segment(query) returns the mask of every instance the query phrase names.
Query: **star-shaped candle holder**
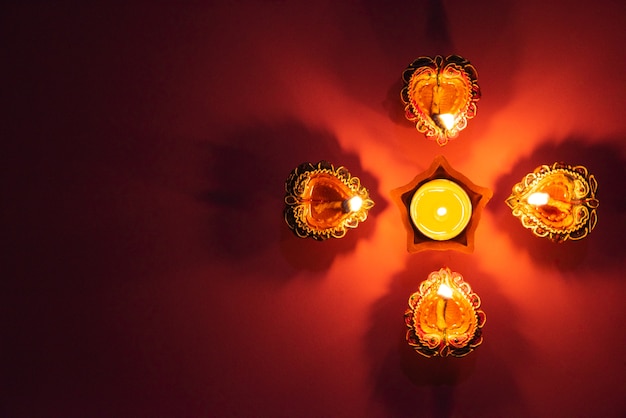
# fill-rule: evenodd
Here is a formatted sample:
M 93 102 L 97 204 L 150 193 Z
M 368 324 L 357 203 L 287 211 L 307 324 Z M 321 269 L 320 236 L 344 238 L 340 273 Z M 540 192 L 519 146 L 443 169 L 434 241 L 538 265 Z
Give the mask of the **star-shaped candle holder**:
M 452 168 L 444 156 L 436 156 L 429 169 L 415 177 L 409 184 L 392 190 L 391 195 L 400 210 L 402 218 L 407 234 L 407 249 L 410 254 L 426 250 L 454 250 L 470 254 L 474 249 L 474 235 L 484 208 L 493 195 L 490 189 L 476 185 L 465 176 Z

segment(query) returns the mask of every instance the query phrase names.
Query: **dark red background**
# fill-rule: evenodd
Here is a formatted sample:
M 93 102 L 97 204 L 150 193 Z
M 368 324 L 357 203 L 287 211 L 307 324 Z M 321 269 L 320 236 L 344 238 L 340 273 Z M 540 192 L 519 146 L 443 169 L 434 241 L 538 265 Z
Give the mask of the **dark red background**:
M 233 1 L 209 2 L 13 2 L 1 9 L 3 251 L 0 413 L 5 417 L 321 417 L 618 417 L 626 415 L 624 235 L 626 231 L 624 98 L 626 93 L 626 9 L 622 1 L 444 1 L 388 2 L 368 0 L 343 2 Z M 389 191 L 408 182 L 440 153 L 472 181 L 495 191 L 476 233 L 476 251 L 470 255 L 453 252 L 406 253 L 404 232 L 397 208 L 390 202 Z M 482 299 L 487 318 L 484 345 L 463 359 L 424 359 L 413 353 L 404 342 L 403 314 L 408 298 L 430 272 L 444 266 L 460 272 Z M 536 166 L 560 161 L 587 166 L 599 181 L 599 225 L 586 240 L 558 245 L 531 236 L 503 204 L 513 185 Z M 476 116 L 458 138 L 442 149 L 422 136 L 402 117 L 400 73 L 417 56 L 458 53 L 476 65 L 483 94 Z M 284 180 L 295 165 L 324 159 L 344 166 L 361 179 L 377 202 L 366 222 L 343 239 L 319 243 L 294 237 L 282 220 Z

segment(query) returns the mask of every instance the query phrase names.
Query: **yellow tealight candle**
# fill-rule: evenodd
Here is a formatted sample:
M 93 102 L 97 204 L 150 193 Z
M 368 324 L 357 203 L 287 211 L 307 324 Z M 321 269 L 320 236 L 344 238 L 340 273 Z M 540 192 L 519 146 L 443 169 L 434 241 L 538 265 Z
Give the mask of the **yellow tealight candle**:
M 453 238 L 460 234 L 468 224 L 472 213 L 472 207 L 470 199 L 465 190 L 455 182 L 445 179 L 435 179 L 424 184 L 414 193 L 410 206 L 410 214 L 412 221 L 419 231 L 429 238 L 441 241 Z

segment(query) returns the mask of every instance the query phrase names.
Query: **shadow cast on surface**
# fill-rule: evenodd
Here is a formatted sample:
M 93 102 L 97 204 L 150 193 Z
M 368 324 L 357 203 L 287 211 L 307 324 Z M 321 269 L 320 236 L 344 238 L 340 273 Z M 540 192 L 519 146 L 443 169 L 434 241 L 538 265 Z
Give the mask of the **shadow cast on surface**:
M 484 342 L 475 351 L 462 358 L 444 357 L 426 358 L 415 352 L 405 341 L 406 328 L 403 318 L 409 296 L 417 290 L 421 281 L 425 280 L 430 272 L 448 264 L 449 255 L 434 252 L 427 261 L 422 257 L 411 257 L 405 270 L 392 278 L 390 290 L 373 305 L 369 321 L 370 325 L 365 344 L 370 359 L 376 398 L 386 406 L 393 416 L 414 416 L 417 408 L 426 416 L 445 418 L 459 413 L 455 408 L 471 407 L 473 416 L 484 416 L 487 411 L 491 417 L 495 411 L 507 411 L 513 404 L 518 412 L 525 410 L 515 379 L 516 372 L 505 362 L 514 356 L 521 364 L 529 358 L 528 344 L 516 326 L 516 312 L 498 289 L 496 282 L 471 264 L 462 261 L 456 266 L 450 266 L 462 274 L 482 300 L 481 308 L 486 312 L 487 320 L 484 331 Z M 481 392 L 480 387 L 497 386 L 501 388 L 497 398 Z
M 242 261 L 239 266 L 261 271 L 266 270 L 277 278 L 287 276 L 299 270 L 320 271 L 329 268 L 336 256 L 354 250 L 358 239 L 366 239 L 374 233 L 372 215 L 386 207 L 386 199 L 378 193 L 378 182 L 372 174 L 363 170 L 358 155 L 343 151 L 335 137 L 327 132 L 311 129 L 296 121 L 289 121 L 271 126 L 256 126 L 247 128 L 225 138 L 218 144 L 208 144 L 207 176 L 210 188 L 198 198 L 207 204 L 211 213 L 207 226 L 210 253 L 217 259 Z M 321 160 L 329 161 L 337 167 L 343 165 L 367 187 L 375 203 L 366 221 L 340 239 L 331 239 L 321 242 L 296 237 L 289 229 L 283 219 L 285 181 L 290 172 L 302 162 L 317 162 Z
M 389 7 L 389 3 L 378 0 L 367 0 L 365 4 L 366 10 L 372 16 L 370 20 L 379 41 L 384 49 L 393 55 L 415 50 L 417 39 L 424 44 L 419 45 L 422 54 L 446 54 L 453 53 L 454 46 L 450 34 L 448 17 L 444 6 L 440 0 L 428 0 L 424 2 L 415 2 L 407 3 L 399 7 Z
M 371 21 L 379 40 L 386 51 L 392 52 L 397 50 L 398 56 L 415 49 L 414 41 L 416 34 L 423 34 L 420 38 L 424 44 L 420 46 L 419 53 L 411 59 L 426 55 L 442 55 L 446 56 L 454 53 L 454 47 L 448 27 L 447 11 L 440 0 L 429 0 L 424 4 L 415 3 L 409 8 L 389 8 L 386 3 L 373 0 L 369 0 L 366 4 L 372 16 Z M 400 97 L 400 92 L 404 84 L 401 77 L 405 69 L 412 61 L 407 61 L 404 67 L 398 67 L 397 77 L 387 90 L 387 94 L 383 101 L 383 106 L 386 110 L 389 117 L 395 124 L 414 128 L 414 124 L 406 120 L 403 103 Z M 384 14 L 379 10 L 384 5 Z M 420 16 L 421 20 L 415 17 Z
M 616 265 L 622 263 L 625 252 L 621 243 L 624 236 L 626 225 L 624 215 L 626 211 L 626 196 L 622 191 L 626 176 L 626 163 L 621 156 L 621 150 L 616 144 L 623 143 L 623 139 L 605 140 L 601 142 L 590 143 L 579 138 L 569 138 L 558 143 L 554 141 L 545 141 L 530 155 L 518 161 L 509 172 L 498 179 L 492 206 L 501 229 L 506 230 L 518 248 L 527 252 L 536 263 L 552 267 L 565 272 L 584 270 L 610 269 Z M 524 179 L 525 175 L 541 165 L 549 165 L 555 162 L 562 162 L 572 165 L 584 165 L 598 182 L 597 196 L 600 202 L 597 227 L 586 237 L 579 241 L 567 241 L 559 244 L 534 236 L 530 231 L 523 228 L 519 220 L 513 216 L 504 202 L 511 192 L 513 186 Z
M 376 0 L 370 0 L 366 3 L 372 14 L 371 21 L 379 40 L 397 67 L 397 78 L 392 79 L 382 105 L 392 121 L 399 126 L 414 126 L 404 118 L 404 108 L 399 95 L 403 84 L 401 77 L 402 73 L 413 60 L 421 56 L 449 55 L 456 54 L 468 59 L 476 68 L 483 98 L 478 102 L 478 117 L 469 122 L 471 128 L 461 134 L 465 139 L 481 138 L 488 129 L 492 119 L 489 115 L 494 115 L 514 97 L 512 79 L 517 72 L 521 46 L 518 33 L 519 29 L 515 21 L 515 8 L 510 2 L 490 1 L 483 3 L 452 4 L 439 0 L 428 0 L 390 9 L 386 7 L 385 13 L 380 12 L 383 3 Z M 466 42 L 464 38 L 472 37 L 473 43 Z

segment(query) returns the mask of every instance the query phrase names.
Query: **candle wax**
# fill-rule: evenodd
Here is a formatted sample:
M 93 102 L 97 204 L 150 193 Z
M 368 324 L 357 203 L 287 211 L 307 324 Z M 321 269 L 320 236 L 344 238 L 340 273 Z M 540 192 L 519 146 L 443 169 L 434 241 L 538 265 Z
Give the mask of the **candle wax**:
M 445 179 L 435 179 L 424 184 L 414 193 L 410 206 L 410 214 L 412 221 L 419 231 L 429 238 L 442 241 L 456 237 L 463 231 L 469 222 L 472 212 L 472 206 L 468 194 L 455 182 Z

